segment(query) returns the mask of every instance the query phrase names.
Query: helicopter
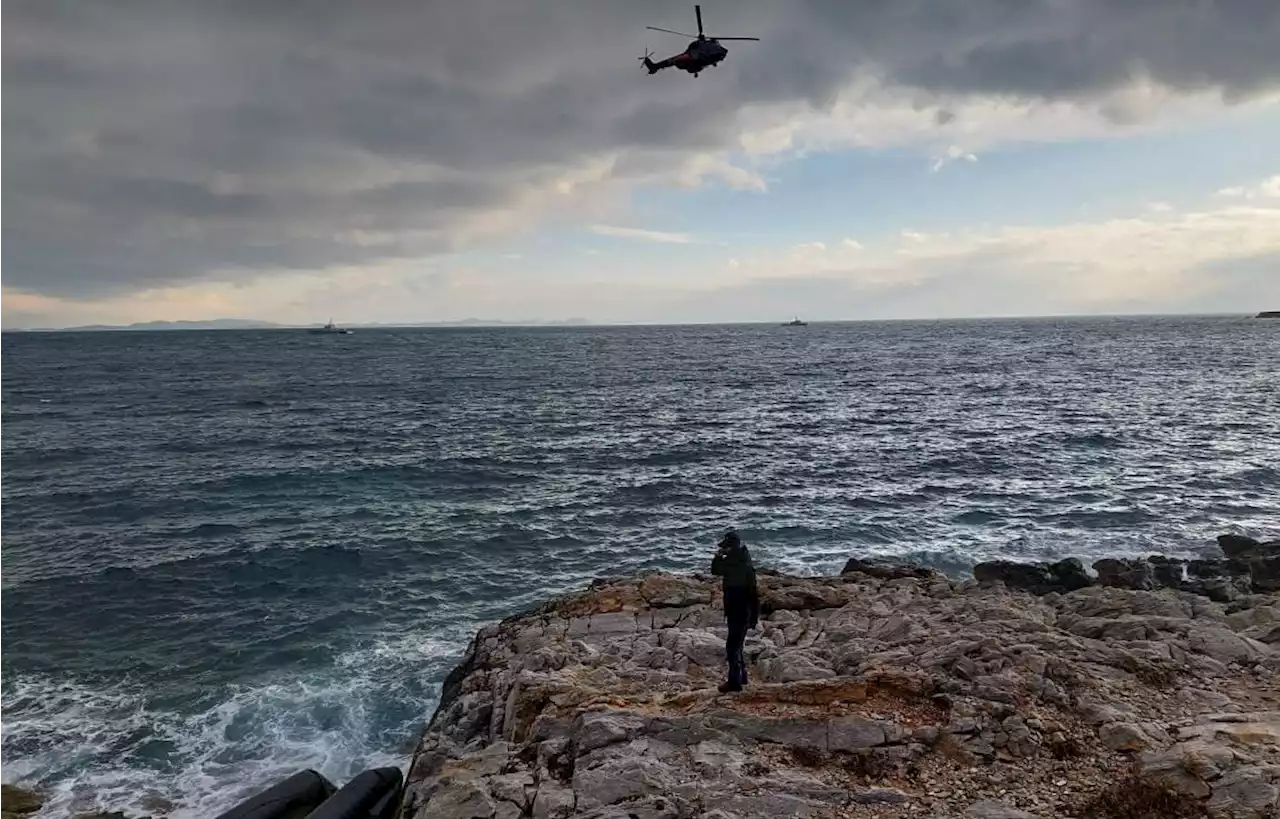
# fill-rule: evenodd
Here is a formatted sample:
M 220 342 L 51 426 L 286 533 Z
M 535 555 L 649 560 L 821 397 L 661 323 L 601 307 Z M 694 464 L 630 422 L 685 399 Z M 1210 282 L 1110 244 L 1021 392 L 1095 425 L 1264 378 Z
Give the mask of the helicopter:
M 652 54 L 646 48 L 644 57 L 639 58 L 651 75 L 664 68 L 675 67 L 691 73 L 696 79 L 702 69 L 719 64 L 727 55 L 727 49 L 720 44 L 720 40 L 760 41 L 758 37 L 731 37 L 707 38 L 703 32 L 703 25 L 700 5 L 695 5 L 698 28 L 697 38 L 691 42 L 684 52 L 657 62 L 650 60 Z M 694 36 L 667 29 L 646 26 L 646 28 L 687 37 Z

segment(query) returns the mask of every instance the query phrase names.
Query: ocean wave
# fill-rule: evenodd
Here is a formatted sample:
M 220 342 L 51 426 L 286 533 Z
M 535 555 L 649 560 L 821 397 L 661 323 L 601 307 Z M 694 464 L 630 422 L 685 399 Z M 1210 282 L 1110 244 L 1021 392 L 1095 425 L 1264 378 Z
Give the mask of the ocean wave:
M 217 814 L 273 781 L 310 766 L 339 783 L 368 767 L 407 764 L 403 749 L 409 746 L 435 703 L 436 687 L 458 654 L 457 642 L 414 633 L 383 637 L 335 659 L 323 669 L 301 675 L 278 672 L 257 683 L 224 687 L 204 695 L 204 703 L 164 702 L 140 682 L 126 680 L 106 688 L 47 677 L 5 674 L 3 740 L 5 781 L 39 787 L 50 796 L 38 819 L 95 810 L 147 814 L 162 809 L 171 819 L 195 819 Z
M 1163 319 L 1146 321 L 908 322 L 808 328 L 815 345 L 771 328 L 618 328 L 560 331 L 389 332 L 334 359 L 329 348 L 264 346 L 255 334 L 219 334 L 217 346 L 192 350 L 182 334 L 154 334 L 123 349 L 86 338 L 7 337 L 4 347 L 4 768 L 37 779 L 67 805 L 104 793 L 103 807 L 156 813 L 138 803 L 154 785 L 191 815 L 231 801 L 233 792 L 311 764 L 339 780 L 357 765 L 401 762 L 414 726 L 430 713 L 437 684 L 478 627 L 597 577 L 649 569 L 706 570 L 719 531 L 736 525 L 762 564 L 801 574 L 837 573 L 851 555 L 893 555 L 962 576 L 978 560 L 1193 553 L 1225 530 L 1272 538 L 1280 515 L 1280 430 L 1267 363 L 1280 357 L 1280 338 L 1250 322 Z

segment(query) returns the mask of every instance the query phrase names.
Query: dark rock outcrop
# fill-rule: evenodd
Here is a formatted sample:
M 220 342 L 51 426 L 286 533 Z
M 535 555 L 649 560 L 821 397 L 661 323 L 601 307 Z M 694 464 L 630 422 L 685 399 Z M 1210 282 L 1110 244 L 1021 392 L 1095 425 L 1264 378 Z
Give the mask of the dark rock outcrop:
M 1224 557 L 1203 557 L 1187 560 L 1156 554 L 1145 558 L 1108 558 L 1095 561 L 1096 582 L 1084 569 L 1079 560 L 1071 558 L 1053 563 L 1022 563 L 1002 560 L 978 563 L 973 570 L 975 579 L 983 583 L 999 581 L 1009 588 L 1029 591 L 1035 594 L 1062 593 L 1094 585 L 1145 591 L 1169 588 L 1204 596 L 1216 602 L 1229 603 L 1242 595 L 1280 591 L 1280 541 L 1261 542 L 1251 538 L 1232 534 L 1218 537 Z M 850 561 L 851 567 L 860 561 Z M 881 576 L 895 576 L 886 572 Z
M 1097 572 L 1099 585 L 1138 590 L 1149 590 L 1156 587 L 1155 573 L 1152 564 L 1146 560 L 1107 558 L 1094 562 L 1093 569 Z
M 990 561 L 977 564 L 974 568 L 974 577 L 980 582 L 1000 581 L 1010 588 L 1026 590 L 1036 594 L 1073 591 L 1091 585 L 1092 581 L 1079 559 L 1068 558 L 1054 563 L 1041 563 L 1027 564 L 1009 561 Z
M 859 573 L 884 580 L 906 578 L 928 579 L 941 576 L 935 570 L 914 564 L 896 562 L 882 558 L 849 558 L 841 572 L 842 575 L 855 573 Z
M 1280 556 L 1280 540 L 1262 542 L 1250 537 L 1234 534 L 1224 534 L 1217 538 L 1218 544 L 1224 554 L 1229 559 L 1243 561 L 1247 561 L 1257 558 Z

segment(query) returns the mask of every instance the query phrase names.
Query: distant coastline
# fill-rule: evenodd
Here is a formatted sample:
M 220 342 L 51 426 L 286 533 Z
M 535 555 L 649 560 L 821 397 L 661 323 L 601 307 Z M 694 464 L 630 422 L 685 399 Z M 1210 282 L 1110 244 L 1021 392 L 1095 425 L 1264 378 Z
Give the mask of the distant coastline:
M 769 319 L 741 320 L 672 321 L 668 322 L 645 321 L 603 322 L 577 317 L 560 320 L 525 319 L 521 320 L 483 319 L 474 317 L 457 320 L 410 322 L 339 323 L 344 327 L 354 329 L 585 327 L 662 326 L 776 326 L 777 322 Z M 867 318 L 824 319 L 813 322 L 821 325 L 908 322 L 1047 321 L 1076 319 L 1236 318 L 1280 318 L 1280 310 L 1256 313 L 1122 313 L 1020 315 L 979 315 L 962 317 L 946 316 L 902 316 Z M 84 325 L 65 327 L 3 328 L 4 333 L 126 332 L 238 330 L 299 330 L 322 327 L 322 321 L 306 324 L 285 324 L 263 320 L 230 318 L 199 321 L 162 321 L 140 322 L 127 325 Z
M 127 325 L 87 325 L 58 328 L 20 328 L 5 332 L 91 332 L 162 331 L 255 330 L 277 330 L 304 329 L 321 326 L 321 324 L 285 324 L 249 319 L 216 319 L 204 321 L 163 321 L 139 322 Z M 359 329 L 437 327 L 518 327 L 559 326 L 591 326 L 592 322 L 585 319 L 507 321 L 469 318 L 456 321 L 351 324 L 342 326 Z

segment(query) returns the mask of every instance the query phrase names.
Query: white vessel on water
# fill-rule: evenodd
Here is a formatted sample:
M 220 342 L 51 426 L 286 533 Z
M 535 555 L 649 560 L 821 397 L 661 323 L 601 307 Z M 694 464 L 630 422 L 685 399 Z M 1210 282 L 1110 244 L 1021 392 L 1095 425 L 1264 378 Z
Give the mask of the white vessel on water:
M 782 325 L 783 326 L 807 326 L 807 322 L 801 321 L 797 315 L 793 320 Z
M 353 331 L 347 328 L 341 328 L 334 324 L 331 318 L 322 328 L 309 328 L 308 332 L 312 334 L 351 334 Z

